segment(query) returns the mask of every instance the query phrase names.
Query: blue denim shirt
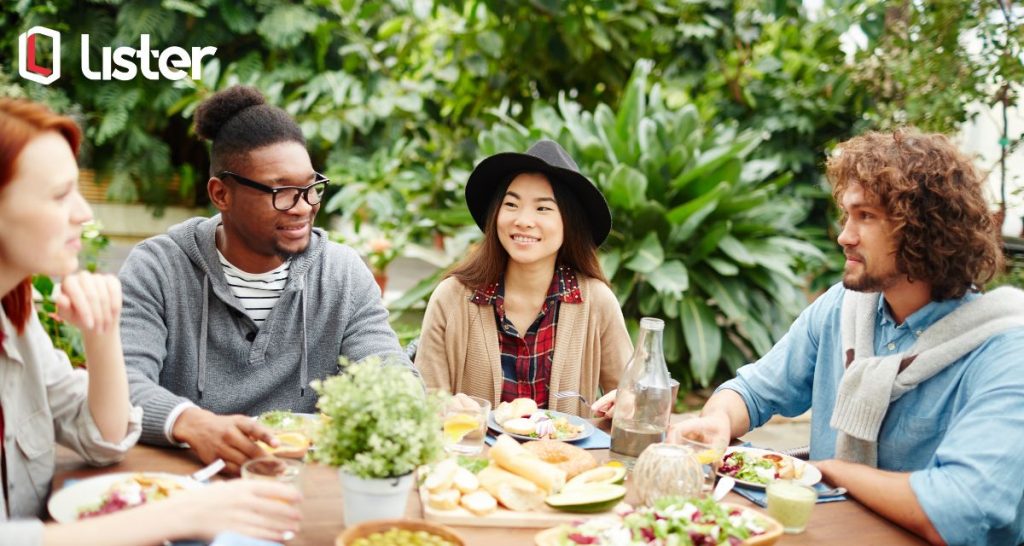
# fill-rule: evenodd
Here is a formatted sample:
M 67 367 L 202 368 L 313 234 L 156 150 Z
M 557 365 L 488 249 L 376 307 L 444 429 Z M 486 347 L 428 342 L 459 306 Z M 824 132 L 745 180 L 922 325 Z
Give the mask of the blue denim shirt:
M 879 433 L 878 468 L 911 473 L 910 485 L 929 519 L 948 544 L 1021 544 L 1024 540 L 1024 327 L 995 335 L 973 351 L 891 403 Z M 738 369 L 737 376 L 718 388 L 737 391 L 746 403 L 752 428 L 762 425 L 774 414 L 796 416 L 813 407 L 811 426 L 811 460 L 834 458 L 836 431 L 829 426 L 843 369 L 840 321 L 844 288 L 838 283 L 802 312 L 786 334 L 762 359 Z M 909 350 L 923 330 L 977 295 L 971 293 L 960 299 L 930 303 L 897 325 L 880 297 L 874 337 L 876 356 Z

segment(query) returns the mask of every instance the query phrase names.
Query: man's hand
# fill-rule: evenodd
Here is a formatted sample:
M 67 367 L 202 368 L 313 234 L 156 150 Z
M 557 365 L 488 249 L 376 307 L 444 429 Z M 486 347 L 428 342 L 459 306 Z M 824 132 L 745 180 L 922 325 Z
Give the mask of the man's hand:
M 670 426 L 667 436 L 668 443 L 678 443 L 681 438 L 686 438 L 714 446 L 727 446 L 732 438 L 730 420 L 727 414 L 723 412 L 711 412 L 701 416 L 682 420 Z
M 241 464 L 250 459 L 267 455 L 254 441 L 260 440 L 275 447 L 279 444 L 271 430 L 250 417 L 242 415 L 221 416 L 197 407 L 191 407 L 182 412 L 174 424 L 172 435 L 176 441 L 187 443 L 205 465 L 221 457 L 226 463 L 225 472 L 238 475 Z

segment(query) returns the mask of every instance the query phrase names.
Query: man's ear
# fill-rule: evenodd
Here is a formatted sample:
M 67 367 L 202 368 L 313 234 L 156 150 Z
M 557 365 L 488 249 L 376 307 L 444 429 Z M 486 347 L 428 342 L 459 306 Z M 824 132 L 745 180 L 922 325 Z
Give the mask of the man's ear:
M 207 186 L 208 192 L 211 202 L 220 212 L 224 212 L 230 209 L 233 195 L 232 189 L 220 178 L 216 177 L 211 177 L 208 181 Z

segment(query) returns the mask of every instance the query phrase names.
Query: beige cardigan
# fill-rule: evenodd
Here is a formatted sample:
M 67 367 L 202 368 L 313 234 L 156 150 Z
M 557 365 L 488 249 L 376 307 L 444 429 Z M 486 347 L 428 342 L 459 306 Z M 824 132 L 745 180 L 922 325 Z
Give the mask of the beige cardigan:
M 492 305 L 477 305 L 470 301 L 473 292 L 452 276 L 440 283 L 428 302 L 415 363 L 428 387 L 447 389 L 454 393 L 460 392 L 490 400 L 493 408 L 499 401 L 502 381 L 497 325 Z M 560 391 L 577 390 L 592 404 L 599 395 L 599 387 L 604 393 L 617 388 L 620 375 L 632 353 L 632 344 L 617 300 L 610 288 L 600 281 L 579 275 L 582 304 L 560 304 L 549 390 L 552 394 Z M 549 409 L 587 416 L 578 397 L 557 400 L 552 397 L 549 401 Z

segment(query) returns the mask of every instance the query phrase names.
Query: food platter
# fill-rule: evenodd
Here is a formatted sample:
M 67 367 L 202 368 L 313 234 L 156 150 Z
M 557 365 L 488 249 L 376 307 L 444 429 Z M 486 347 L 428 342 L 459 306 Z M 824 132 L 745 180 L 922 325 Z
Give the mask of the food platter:
M 559 441 L 572 442 L 580 441 L 592 435 L 595 430 L 594 426 L 587 420 L 571 414 L 550 410 L 537 410 L 540 412 L 546 413 L 552 421 L 564 417 L 570 424 L 577 427 L 582 426 L 583 430 L 577 436 L 570 438 L 558 438 Z M 513 433 L 506 430 L 495 420 L 495 414 L 492 410 L 488 417 L 488 427 L 498 434 L 506 434 L 518 440 L 525 441 L 537 440 L 541 438 L 533 436 Z

